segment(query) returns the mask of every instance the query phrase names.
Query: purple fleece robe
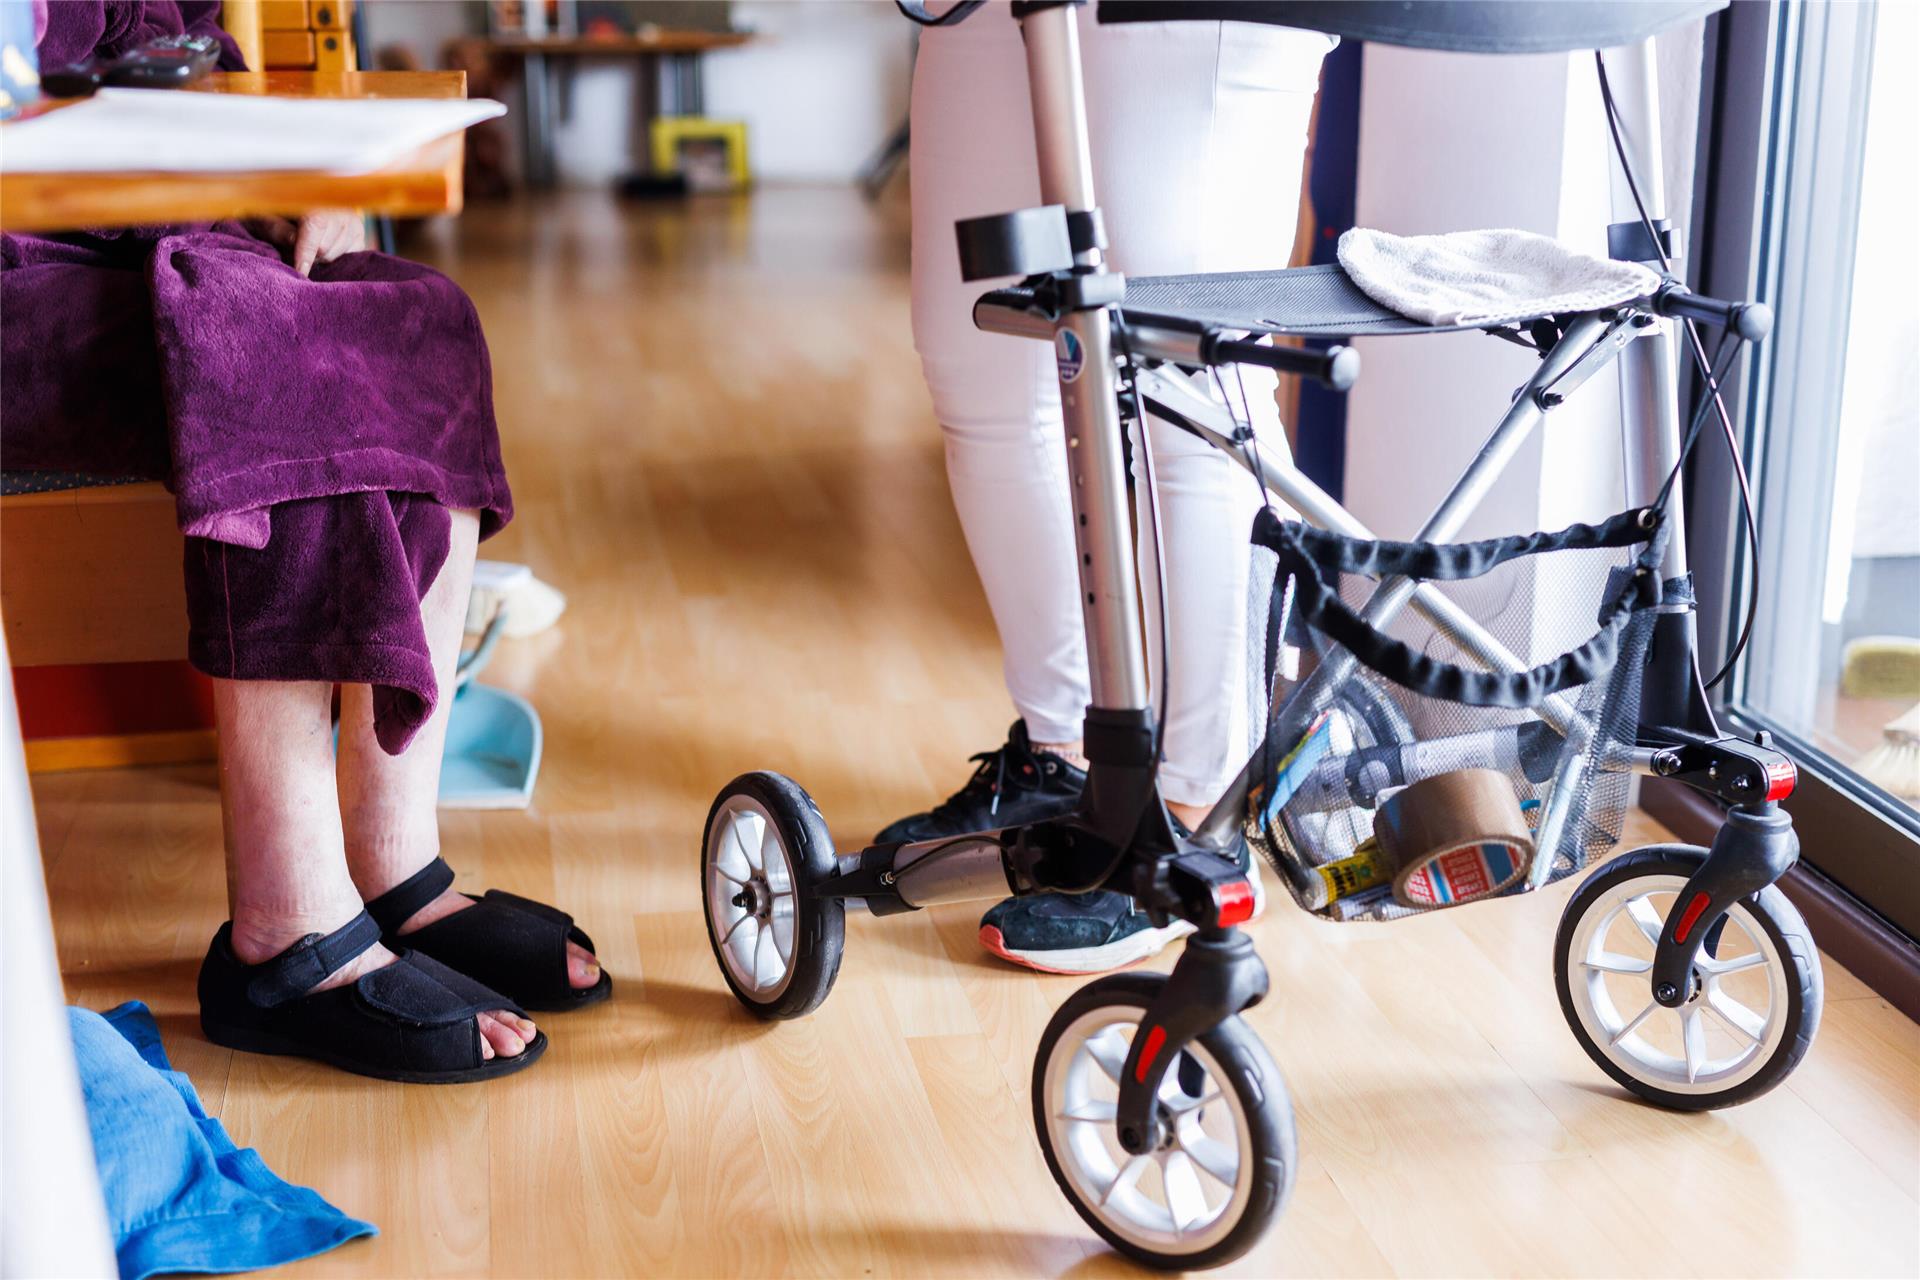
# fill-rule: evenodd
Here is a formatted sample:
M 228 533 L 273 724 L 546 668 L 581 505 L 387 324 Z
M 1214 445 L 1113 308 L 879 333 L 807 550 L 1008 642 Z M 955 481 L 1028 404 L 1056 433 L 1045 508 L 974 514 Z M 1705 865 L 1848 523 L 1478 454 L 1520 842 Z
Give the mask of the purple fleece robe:
M 220 678 L 362 682 L 375 686 L 376 737 L 388 752 L 400 752 L 433 711 L 437 687 L 418 605 L 448 553 L 451 508 L 479 508 L 483 538 L 505 525 L 512 512 L 493 416 L 489 357 L 473 305 L 453 282 L 424 266 L 374 253 L 351 254 L 302 278 L 273 247 L 235 223 L 45 236 L 0 235 L 0 380 L 6 385 L 0 435 L 6 468 L 72 470 L 163 479 L 176 496 L 183 531 L 192 664 Z M 61 0 L 50 7 L 40 53 L 46 65 L 119 50 L 163 34 L 210 30 L 218 5 L 187 0 Z

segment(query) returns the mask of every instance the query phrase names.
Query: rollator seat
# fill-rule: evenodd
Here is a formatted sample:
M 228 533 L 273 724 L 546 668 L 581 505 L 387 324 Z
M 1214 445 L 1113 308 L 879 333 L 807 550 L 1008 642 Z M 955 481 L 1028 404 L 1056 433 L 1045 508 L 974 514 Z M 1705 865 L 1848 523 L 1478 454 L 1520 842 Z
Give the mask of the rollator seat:
M 1433 326 L 1386 309 L 1363 293 L 1337 263 L 1278 270 L 1127 278 L 1123 311 L 1130 322 L 1143 325 L 1165 322 L 1185 329 L 1196 323 L 1215 329 L 1330 338 L 1457 331 L 1476 327 L 1467 325 Z M 981 302 L 1024 310 L 1037 306 L 1036 291 L 1023 285 L 991 291 Z
M 1350 0 L 1101 0 L 1097 12 L 1100 23 L 1225 20 L 1284 26 L 1407 47 L 1468 53 L 1522 54 L 1605 49 L 1636 42 L 1725 7 L 1727 0 L 1373 0 L 1361 4 Z
M 1340 265 L 1328 264 L 1259 272 L 1213 273 L 1127 279 L 1124 310 L 1136 323 L 1151 324 L 1155 316 L 1180 317 L 1216 328 L 1308 336 L 1337 337 L 1433 332 L 1464 326 L 1432 326 L 1385 308 L 1361 291 Z

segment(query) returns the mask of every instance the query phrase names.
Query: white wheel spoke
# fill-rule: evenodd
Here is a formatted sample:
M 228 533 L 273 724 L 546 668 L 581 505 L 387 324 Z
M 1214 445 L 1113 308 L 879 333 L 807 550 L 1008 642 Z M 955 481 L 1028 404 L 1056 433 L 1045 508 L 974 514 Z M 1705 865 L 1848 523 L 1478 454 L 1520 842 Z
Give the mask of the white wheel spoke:
M 760 927 L 756 932 L 753 946 L 751 966 L 756 986 L 763 981 L 761 977 L 763 949 L 769 930 Z
M 1730 1031 L 1752 1043 L 1759 1043 L 1765 1035 L 1766 1019 L 1753 1010 L 1722 991 L 1715 983 L 1707 992 L 1705 1009 Z
M 1207 1090 L 1202 1096 L 1196 1098 L 1182 1093 L 1175 1098 L 1164 1100 L 1167 1106 L 1177 1115 L 1186 1115 L 1200 1110 L 1222 1100 L 1222 1092 L 1217 1088 Z
M 742 831 L 746 824 L 744 817 L 736 817 L 730 828 L 730 837 L 738 854 L 754 872 L 762 872 L 762 867 L 759 852 L 759 842 L 751 839 Z
M 1135 1187 L 1153 1160 L 1150 1156 L 1142 1154 L 1133 1156 L 1123 1165 L 1102 1195 L 1101 1203 L 1103 1207 L 1111 1204 L 1116 1198 L 1124 1195 Z
M 764 932 L 755 916 L 747 912 L 728 935 L 731 940 L 724 949 L 734 960 L 736 975 L 741 978 L 746 986 L 757 988 L 760 984 L 756 962 L 761 938 Z M 734 935 L 741 925 L 751 925 L 748 931 L 735 939 Z
M 1178 1139 L 1180 1148 L 1210 1177 L 1230 1189 L 1234 1187 L 1238 1172 L 1238 1154 L 1235 1148 L 1200 1131 L 1196 1123 L 1191 1133 L 1181 1132 Z
M 1639 930 L 1648 941 L 1657 945 L 1660 940 L 1664 926 L 1664 920 L 1647 897 L 1638 897 L 1627 903 L 1627 912 Z
M 783 971 L 792 961 L 796 933 L 793 904 L 790 900 L 782 904 L 776 901 L 770 921 L 770 926 L 780 966 Z
M 1115 1121 L 1117 1114 L 1117 1102 L 1087 1099 L 1057 1113 L 1059 1118 L 1071 1121 L 1103 1123 Z
M 1603 951 L 1582 962 L 1584 968 L 1612 974 L 1637 974 L 1649 971 L 1652 967 L 1653 962 L 1651 958 L 1641 960 L 1616 953 Z
M 1193 1162 L 1184 1151 L 1175 1150 L 1168 1153 L 1161 1164 L 1162 1182 L 1175 1233 L 1182 1234 L 1189 1227 L 1203 1222 L 1208 1214 L 1206 1199 Z
M 1764 967 L 1767 963 L 1767 957 L 1762 953 L 1757 951 L 1728 960 L 1720 960 L 1707 956 L 1703 951 L 1698 958 L 1697 964 L 1704 972 L 1719 977 L 1757 967 Z
M 1703 1019 L 1697 1008 L 1680 1010 L 1687 1075 L 1689 1084 L 1696 1082 L 1699 1074 L 1706 1064 L 1705 1028 Z
M 1609 1041 L 1609 1045 L 1617 1045 L 1636 1030 L 1645 1020 L 1661 1007 L 1657 1001 L 1650 1001 L 1648 1005 L 1612 1035 Z
M 760 864 L 770 888 L 775 891 L 791 891 L 792 885 L 787 860 L 778 833 L 770 823 L 764 829 L 760 850 Z
M 742 914 L 726 931 L 722 938 L 722 945 L 725 946 L 731 942 L 735 933 L 744 925 L 754 918 L 751 912 Z
M 1088 1038 L 1084 1046 L 1086 1051 L 1107 1077 L 1117 1084 L 1121 1079 L 1126 1056 L 1130 1047 L 1125 1038 L 1114 1028 L 1108 1028 Z
M 747 879 L 729 872 L 716 860 L 711 866 L 717 874 L 736 885 L 744 887 L 749 883 Z
M 1158 1092 L 1158 1101 L 1176 1113 L 1184 1110 L 1194 1102 L 1194 1097 L 1186 1092 L 1182 1079 L 1182 1066 L 1187 1056 L 1183 1053 L 1174 1057 L 1167 1069 Z

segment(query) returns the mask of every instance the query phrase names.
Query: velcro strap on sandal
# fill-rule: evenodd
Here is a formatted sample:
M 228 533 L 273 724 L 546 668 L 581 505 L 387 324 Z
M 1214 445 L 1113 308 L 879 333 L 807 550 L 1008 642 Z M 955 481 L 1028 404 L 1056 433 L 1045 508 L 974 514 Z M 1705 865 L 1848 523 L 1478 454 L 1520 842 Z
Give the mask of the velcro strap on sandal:
M 442 857 L 437 857 L 408 878 L 367 904 L 366 908 L 378 924 L 382 934 L 391 934 L 421 909 L 438 898 L 454 883 L 455 873 Z
M 493 901 L 550 922 L 565 931 L 568 938 L 589 951 L 595 950 L 591 940 L 582 930 L 576 927 L 571 915 L 551 905 L 528 899 L 504 890 L 493 889 L 487 891 L 481 901 Z
M 482 901 L 492 901 L 541 918 L 566 929 L 572 927 L 572 917 L 567 913 L 550 905 L 533 900 L 500 889 L 489 889 L 483 897 Z
M 369 1006 L 398 1019 L 420 1026 L 437 1026 L 467 1020 L 480 1013 L 503 1009 L 521 1015 L 521 1007 L 497 992 L 418 951 L 404 951 L 397 962 L 364 975 L 357 983 L 358 993 Z
M 382 929 L 364 909 L 343 927 L 327 935 L 310 934 L 272 959 L 256 967 L 247 988 L 248 1000 L 258 1007 L 271 1008 L 305 995 L 333 973 L 380 941 Z

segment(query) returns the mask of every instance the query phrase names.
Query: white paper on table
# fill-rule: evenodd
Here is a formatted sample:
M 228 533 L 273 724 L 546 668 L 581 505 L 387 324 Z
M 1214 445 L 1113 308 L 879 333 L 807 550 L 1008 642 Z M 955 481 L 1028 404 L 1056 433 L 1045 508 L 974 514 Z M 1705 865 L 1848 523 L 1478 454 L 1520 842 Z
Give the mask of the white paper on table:
M 294 171 L 357 174 L 379 169 L 432 141 L 507 112 L 503 104 L 489 99 L 297 98 L 184 91 L 103 88 L 90 100 L 0 127 L 0 172 L 153 172 L 184 173 Z

